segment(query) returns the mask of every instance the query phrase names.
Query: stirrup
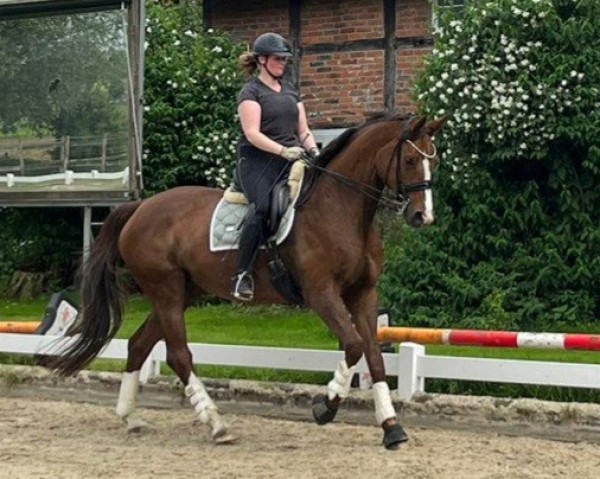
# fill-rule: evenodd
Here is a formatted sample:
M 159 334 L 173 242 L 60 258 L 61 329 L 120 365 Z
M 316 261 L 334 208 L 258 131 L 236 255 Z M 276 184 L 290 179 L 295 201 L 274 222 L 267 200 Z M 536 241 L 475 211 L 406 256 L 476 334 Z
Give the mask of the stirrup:
M 251 301 L 254 296 L 254 283 L 251 273 L 244 271 L 233 277 L 234 284 L 232 294 L 236 299 L 243 301 Z

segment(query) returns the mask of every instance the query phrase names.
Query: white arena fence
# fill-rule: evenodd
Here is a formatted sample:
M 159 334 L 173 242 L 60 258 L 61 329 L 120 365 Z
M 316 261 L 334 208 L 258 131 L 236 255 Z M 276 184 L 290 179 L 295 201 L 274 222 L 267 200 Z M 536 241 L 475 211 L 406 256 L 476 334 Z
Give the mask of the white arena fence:
M 402 400 L 410 400 L 415 394 L 425 392 L 425 378 L 432 378 L 569 387 L 600 389 L 600 365 L 515 360 L 448 357 L 426 355 L 424 346 L 409 342 L 400 344 L 398 353 L 383 353 L 387 375 L 397 377 L 398 382 L 397 397 Z M 194 364 L 265 368 L 306 371 L 333 372 L 339 360 L 343 358 L 343 351 L 335 351 L 248 346 L 215 345 L 192 343 L 188 345 L 192 352 Z M 56 342 L 64 337 L 2 333 L 0 337 L 0 352 L 5 353 L 30 355 L 51 354 L 56 350 Z M 166 361 L 166 347 L 161 341 L 155 347 L 142 369 L 141 381 L 146 382 L 151 378 L 160 374 L 160 364 Z M 127 356 L 127 339 L 112 339 L 99 357 L 103 358 L 124 360 Z M 368 370 L 363 357 L 357 366 L 357 372 L 360 376 L 363 384 L 368 384 Z

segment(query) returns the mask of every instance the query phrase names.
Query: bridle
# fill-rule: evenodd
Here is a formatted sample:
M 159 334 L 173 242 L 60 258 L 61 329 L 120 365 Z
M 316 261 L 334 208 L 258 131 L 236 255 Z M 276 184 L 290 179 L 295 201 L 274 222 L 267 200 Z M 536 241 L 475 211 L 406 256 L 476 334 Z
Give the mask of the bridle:
M 408 184 L 401 183 L 401 170 L 402 144 L 407 143 L 415 149 L 423 158 L 432 159 L 437 156 L 437 150 L 433 144 L 433 153 L 429 154 L 423 151 L 419 148 L 403 134 L 395 147 L 389 162 L 386 178 L 389 177 L 389 171 L 394 162 L 392 157 L 396 157 L 396 169 L 397 191 L 395 194 L 364 184 L 341 174 L 315 164 L 307 158 L 305 159 L 311 168 L 328 175 L 333 178 L 347 188 L 357 191 L 370 198 L 390 208 L 394 208 L 398 209 L 399 214 L 403 214 L 410 202 L 410 200 L 407 195 L 414 192 L 432 189 L 433 185 L 431 180 L 427 180 Z M 302 206 L 303 202 L 297 206 Z
M 407 143 L 419 153 L 424 159 L 434 159 L 437 155 L 437 151 L 435 145 L 433 145 L 433 153 L 429 154 L 417 147 L 415 143 L 410 140 L 407 139 L 401 140 L 396 148 L 397 170 L 396 176 L 398 187 L 398 192 L 402 195 L 410 194 L 410 193 L 432 189 L 433 185 L 431 180 L 425 180 L 420 182 L 416 182 L 408 184 L 402 184 L 401 181 L 400 167 L 401 161 L 401 146 L 403 142 Z

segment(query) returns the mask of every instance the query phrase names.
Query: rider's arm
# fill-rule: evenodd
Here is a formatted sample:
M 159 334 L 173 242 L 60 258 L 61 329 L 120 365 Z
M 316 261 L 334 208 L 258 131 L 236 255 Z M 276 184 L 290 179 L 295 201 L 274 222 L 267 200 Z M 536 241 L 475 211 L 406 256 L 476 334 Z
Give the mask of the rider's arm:
M 252 145 L 264 151 L 279 155 L 282 153 L 283 145 L 269 138 L 260 131 L 261 117 L 262 110 L 258 102 L 251 100 L 245 100 L 238 104 L 238 112 L 242 128 L 245 136 Z
M 298 105 L 299 115 L 298 128 L 298 132 L 302 147 L 307 151 L 312 151 L 310 150 L 314 148 L 318 148 L 316 142 L 309 128 L 306 113 L 305 108 L 302 102 L 300 102 L 296 105 Z

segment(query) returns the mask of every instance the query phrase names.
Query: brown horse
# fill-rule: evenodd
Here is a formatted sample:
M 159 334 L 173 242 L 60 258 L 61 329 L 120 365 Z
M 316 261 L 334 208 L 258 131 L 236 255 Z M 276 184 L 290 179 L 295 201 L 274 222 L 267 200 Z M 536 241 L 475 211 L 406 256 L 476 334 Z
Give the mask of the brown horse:
M 282 260 L 300 288 L 306 305 L 321 317 L 343 345 L 346 357 L 338 365 L 324 395 L 314 398 L 312 415 L 320 425 L 334 418 L 341 400 L 348 395 L 355 366 L 364 353 L 372 377 L 376 420 L 384 431 L 383 443 L 389 449 L 395 449 L 408 438 L 397 420 L 386 379 L 381 352 L 376 340 L 376 324 L 378 305 L 376 287 L 383 265 L 382 243 L 374 219 L 378 203 L 389 198 L 384 193 L 385 187 L 398 194 L 393 200 L 402 205 L 405 218 L 413 227 L 433 223 L 431 176 L 436 161 L 432 135 L 441 127 L 443 120 L 431 121 L 410 116 L 387 116 L 374 119 L 347 131 L 323 152 L 314 168 L 318 173 L 312 192 L 297 212 L 292 233 L 279 248 Z M 209 226 L 212 213 L 224 191 L 201 187 L 178 187 L 137 203 L 122 205 L 110 214 L 92 248 L 82 278 L 83 322 L 80 335 L 51 365 L 63 374 L 72 374 L 90 362 L 116 333 L 122 321 L 122 300 L 117 269 L 124 264 L 152 305 L 152 310 L 144 323 L 129 340 L 129 352 L 116 412 L 132 430 L 144 424 L 134 413 L 140 368 L 157 342 L 164 338 L 167 350 L 167 362 L 185 385 L 185 392 L 202 422 L 210 425 L 213 439 L 219 443 L 233 440 L 199 378 L 195 375 L 184 323 L 184 310 L 207 292 L 231 300 L 230 279 L 234 272 L 235 254 L 209 252 Z M 255 270 L 255 303 L 287 303 L 272 286 L 265 257 L 260 253 Z

